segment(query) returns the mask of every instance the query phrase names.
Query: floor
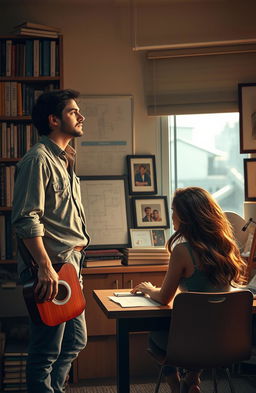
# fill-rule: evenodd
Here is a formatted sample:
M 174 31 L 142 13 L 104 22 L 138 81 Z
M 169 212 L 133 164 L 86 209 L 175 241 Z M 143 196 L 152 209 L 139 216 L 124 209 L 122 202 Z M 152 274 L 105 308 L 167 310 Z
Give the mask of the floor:
M 236 393 L 256 393 L 256 372 L 255 368 L 247 367 L 247 369 L 242 370 L 243 373 L 239 375 L 233 375 L 232 378 L 236 391 Z M 87 385 L 83 384 L 75 385 L 71 385 L 67 388 L 66 393 L 116 393 L 116 387 L 114 381 L 105 381 L 105 384 L 103 385 L 97 381 L 90 381 Z M 131 384 L 130 393 L 154 393 L 155 382 L 151 381 L 137 381 Z M 210 374 L 206 372 L 202 373 L 201 393 L 212 393 L 213 391 L 212 383 L 210 379 Z M 230 393 L 229 387 L 227 382 L 222 371 L 218 371 L 218 387 L 219 393 Z M 163 382 L 160 387 L 159 393 L 170 393 L 170 390 L 167 384 Z

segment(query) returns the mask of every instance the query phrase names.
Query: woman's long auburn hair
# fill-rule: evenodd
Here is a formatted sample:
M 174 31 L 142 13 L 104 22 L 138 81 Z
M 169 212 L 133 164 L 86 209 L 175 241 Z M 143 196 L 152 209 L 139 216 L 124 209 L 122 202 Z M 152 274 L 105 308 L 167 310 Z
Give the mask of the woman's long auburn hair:
M 186 188 L 177 189 L 174 195 L 172 206 L 176 213 L 180 222 L 178 230 L 171 236 L 167 244 L 170 254 L 174 245 L 178 240 L 185 239 L 199 257 L 200 264 L 199 268 L 203 270 L 211 282 L 215 285 L 232 285 L 232 283 L 241 283 L 245 282 L 246 276 L 246 262 L 241 258 L 239 249 L 234 238 L 232 227 L 221 208 L 216 202 L 209 192 L 199 187 L 188 187 Z

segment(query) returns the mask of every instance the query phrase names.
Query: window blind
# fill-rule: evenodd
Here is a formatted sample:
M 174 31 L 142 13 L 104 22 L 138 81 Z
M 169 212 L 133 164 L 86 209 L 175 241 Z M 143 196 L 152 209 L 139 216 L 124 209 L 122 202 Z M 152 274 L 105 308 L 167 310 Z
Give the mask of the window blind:
M 256 43 L 248 44 L 241 45 L 222 46 L 214 48 L 190 48 L 178 50 L 147 52 L 145 63 L 145 90 L 147 109 L 149 115 L 160 115 L 206 113 L 229 112 L 238 111 L 238 83 L 256 83 Z

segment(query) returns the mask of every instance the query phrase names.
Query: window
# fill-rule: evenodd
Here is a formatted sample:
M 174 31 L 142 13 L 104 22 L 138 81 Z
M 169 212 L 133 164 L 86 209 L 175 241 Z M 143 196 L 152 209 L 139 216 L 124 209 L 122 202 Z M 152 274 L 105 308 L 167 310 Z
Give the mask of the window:
M 186 115 L 168 116 L 168 123 L 169 155 L 169 169 L 171 194 L 177 187 L 197 186 L 205 188 L 213 195 L 224 211 L 233 211 L 243 216 L 244 187 L 243 164 L 243 158 L 248 156 L 240 154 L 239 141 L 239 113 L 219 113 L 217 114 L 206 114 Z

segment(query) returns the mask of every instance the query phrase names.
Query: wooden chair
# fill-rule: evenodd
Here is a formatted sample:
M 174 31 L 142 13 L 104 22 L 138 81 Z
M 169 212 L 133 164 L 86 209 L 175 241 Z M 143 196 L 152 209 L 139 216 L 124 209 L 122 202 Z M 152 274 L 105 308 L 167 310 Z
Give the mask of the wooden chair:
M 149 348 L 148 350 L 161 367 L 157 383 L 155 389 L 155 393 L 158 392 L 165 366 L 171 365 L 186 369 L 205 369 L 209 368 L 213 370 L 213 375 L 214 393 L 218 392 L 217 388 L 216 369 L 219 367 L 225 368 L 231 392 L 236 393 L 230 376 L 229 367 L 233 364 L 250 358 L 251 350 L 251 329 L 252 307 L 253 297 L 251 292 L 246 290 L 235 290 L 237 291 L 219 293 L 185 292 L 177 295 L 174 300 L 171 322 L 166 353 Z

